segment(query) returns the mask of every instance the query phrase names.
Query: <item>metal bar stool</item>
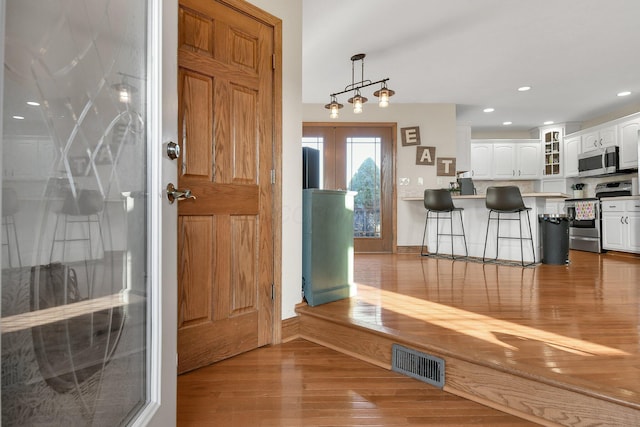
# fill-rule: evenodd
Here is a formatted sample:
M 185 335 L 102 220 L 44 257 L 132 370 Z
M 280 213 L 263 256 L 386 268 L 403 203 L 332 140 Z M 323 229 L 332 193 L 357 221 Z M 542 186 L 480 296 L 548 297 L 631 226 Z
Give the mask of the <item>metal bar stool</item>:
M 14 250 L 17 255 L 18 267 L 22 267 L 21 257 L 17 232 L 14 215 L 19 211 L 19 203 L 17 193 L 13 188 L 2 188 L 2 221 L 3 231 L 6 236 L 6 241 L 2 239 L 2 247 L 6 246 L 8 255 L 8 263 L 9 267 L 13 267 L 12 250 L 12 245 L 15 244 Z
M 468 257 L 468 251 L 462 215 L 463 208 L 458 208 L 454 206 L 451 195 L 449 190 L 445 189 L 426 189 L 424 192 L 424 205 L 427 211 L 421 249 L 421 256 L 439 255 L 439 242 L 440 236 L 451 236 L 451 259 L 457 259 L 454 255 L 454 237 L 462 237 L 464 242 L 465 252 L 465 257 Z M 436 250 L 432 253 L 425 252 L 425 240 L 429 218 L 431 213 L 435 213 L 436 223 Z M 455 234 L 453 231 L 453 213 L 458 211 L 462 232 L 462 234 Z M 441 233 L 439 223 L 442 214 L 446 215 L 441 218 L 450 221 L 450 233 Z
M 66 252 L 66 244 L 72 242 L 85 242 L 88 246 L 89 259 L 94 259 L 93 248 L 92 224 L 97 224 L 100 245 L 104 254 L 104 243 L 99 214 L 104 210 L 104 200 L 99 191 L 93 190 L 80 190 L 76 198 L 72 193 L 68 193 L 64 200 L 62 208 L 56 218 L 51 248 L 50 259 L 53 260 L 54 247 L 58 244 L 62 243 L 62 259 L 64 260 Z M 70 224 L 86 224 L 88 234 L 84 234 L 84 225 L 83 227 L 83 236 L 77 236 L 69 235 L 68 230 Z M 57 232 L 61 221 L 63 216 L 62 233 Z
M 486 206 L 489 211 L 483 256 L 483 262 L 487 262 L 486 253 L 489 230 L 489 227 L 492 220 L 497 221 L 496 238 L 496 257 L 491 261 L 497 261 L 499 244 L 500 239 L 515 239 L 520 240 L 521 258 L 521 263 L 522 267 L 531 265 L 535 263 L 535 255 L 533 239 L 529 214 L 530 208 L 525 206 L 518 186 L 494 186 L 487 188 L 486 197 Z M 519 237 L 513 236 L 500 236 L 500 225 L 501 215 L 510 215 L 502 220 L 505 221 L 518 221 Z M 523 241 L 529 240 L 531 244 L 531 249 L 533 261 L 525 265 L 524 258 L 524 250 Z M 522 212 L 526 213 L 527 222 L 529 231 L 529 237 L 523 237 L 522 228 Z M 518 214 L 517 218 L 513 218 L 513 214 Z M 497 215 L 492 218 L 492 214 Z

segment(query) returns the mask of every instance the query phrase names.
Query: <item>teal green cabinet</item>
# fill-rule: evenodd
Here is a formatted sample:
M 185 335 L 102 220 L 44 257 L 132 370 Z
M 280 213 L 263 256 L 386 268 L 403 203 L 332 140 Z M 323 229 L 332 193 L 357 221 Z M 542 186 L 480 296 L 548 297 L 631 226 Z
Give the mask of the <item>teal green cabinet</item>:
M 305 189 L 303 193 L 303 252 L 302 291 L 308 305 L 313 306 L 349 297 L 355 295 L 355 285 L 353 281 L 353 254 L 354 250 L 353 229 L 354 192 L 313 189 Z

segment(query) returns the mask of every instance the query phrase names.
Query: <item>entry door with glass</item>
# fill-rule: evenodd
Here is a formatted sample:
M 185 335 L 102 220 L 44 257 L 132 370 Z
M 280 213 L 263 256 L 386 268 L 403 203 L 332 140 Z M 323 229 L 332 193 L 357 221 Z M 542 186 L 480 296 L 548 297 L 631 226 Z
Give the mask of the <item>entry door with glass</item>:
M 118 425 L 130 423 L 149 400 L 149 310 L 148 213 L 148 106 L 152 104 L 149 92 L 148 48 L 149 4 L 147 0 L 12 0 L 4 2 L 4 57 L 2 143 L 2 355 L 2 425 Z
M 393 234 L 393 219 L 394 215 L 393 198 L 393 136 L 395 132 L 395 124 L 356 124 L 336 126 L 328 126 L 305 124 L 302 145 L 317 149 L 321 152 L 320 159 L 322 176 L 320 180 L 324 189 L 342 189 L 356 192 L 354 200 L 354 243 L 356 252 L 392 252 L 394 243 Z

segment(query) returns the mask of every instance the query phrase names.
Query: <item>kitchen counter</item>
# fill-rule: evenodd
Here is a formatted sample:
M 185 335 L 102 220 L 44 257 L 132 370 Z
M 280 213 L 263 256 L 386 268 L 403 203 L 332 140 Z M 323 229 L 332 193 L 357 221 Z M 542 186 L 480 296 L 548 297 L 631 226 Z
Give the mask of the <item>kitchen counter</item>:
M 623 196 L 611 197 L 607 197 L 606 200 L 621 200 L 619 201 L 626 200 L 640 200 L 640 195 L 637 195 L 633 196 Z
M 522 198 L 536 198 L 551 199 L 555 198 L 564 199 L 572 197 L 567 194 L 556 192 L 538 192 L 534 193 L 522 193 Z M 463 200 L 466 199 L 485 199 L 487 195 L 483 194 L 479 194 L 475 195 L 452 195 L 452 199 L 456 200 L 457 199 Z M 403 197 L 402 200 L 407 201 L 422 201 L 424 197 Z M 640 197 L 640 196 L 630 196 L 633 197 Z
M 487 226 L 488 210 L 485 203 L 486 195 L 476 195 L 453 196 L 455 207 L 463 208 L 462 212 L 469 256 L 483 258 Z M 525 241 L 523 245 L 525 262 L 529 262 L 533 259 L 539 263 L 541 259 L 541 240 L 539 234 L 539 215 L 546 213 L 546 203 L 548 199 L 565 199 L 570 197 L 568 194 L 547 192 L 545 193 L 523 193 L 522 195 L 525 206 L 530 207 L 529 215 L 535 252 L 535 257 L 532 257 L 530 244 Z M 500 239 L 498 258 L 502 260 L 521 261 L 521 248 L 519 240 L 507 239 Z M 518 221 L 500 221 L 500 236 L 519 236 Z M 496 221 L 492 221 L 486 252 L 487 258 L 494 258 L 496 254 Z M 436 246 L 436 221 L 430 221 L 427 230 L 427 246 L 433 250 Z M 449 236 L 440 236 L 439 250 L 444 253 L 451 253 L 451 241 Z M 462 238 L 453 238 L 453 251 L 455 255 L 463 256 L 465 252 Z M 462 230 L 456 214 L 453 225 L 453 234 L 460 234 Z M 522 230 L 523 236 L 529 236 L 529 231 L 526 219 L 522 217 Z M 449 233 L 449 221 L 439 221 L 442 233 Z M 422 201 L 423 197 L 406 197 L 401 200 L 410 201 Z

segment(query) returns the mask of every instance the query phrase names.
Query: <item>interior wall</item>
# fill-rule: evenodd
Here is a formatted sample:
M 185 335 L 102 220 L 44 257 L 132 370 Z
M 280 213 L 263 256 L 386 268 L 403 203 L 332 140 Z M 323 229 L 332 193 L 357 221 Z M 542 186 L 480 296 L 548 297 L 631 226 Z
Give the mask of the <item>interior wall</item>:
M 282 20 L 282 136 L 283 140 L 282 155 L 283 170 L 281 179 L 282 183 L 282 259 L 275 262 L 282 262 L 282 320 L 295 316 L 295 305 L 301 302 L 302 252 L 302 225 L 301 217 L 302 201 L 301 154 L 300 143 L 302 135 L 302 116 L 301 112 L 302 88 L 302 2 L 286 0 L 249 0 L 249 2 Z
M 324 109 L 324 104 L 303 104 L 303 122 L 396 122 L 398 133 L 396 137 L 396 170 L 395 183 L 397 203 L 397 246 L 415 246 L 421 244 L 424 219 L 424 208 L 421 203 L 414 201 L 403 201 L 402 197 L 422 195 L 425 188 L 435 188 L 448 187 L 450 181 L 454 181 L 456 177 L 437 177 L 437 166 L 416 165 L 416 146 L 402 146 L 401 128 L 410 127 L 419 127 L 421 145 L 436 147 L 436 157 L 456 157 L 456 104 L 392 104 L 386 109 L 379 109 L 374 101 L 371 104 L 365 104 L 364 113 L 355 115 L 347 105 L 340 112 L 340 117 L 334 120 L 329 118 L 328 110 Z M 423 183 L 419 184 L 420 177 Z M 405 185 L 400 183 L 409 182 Z

